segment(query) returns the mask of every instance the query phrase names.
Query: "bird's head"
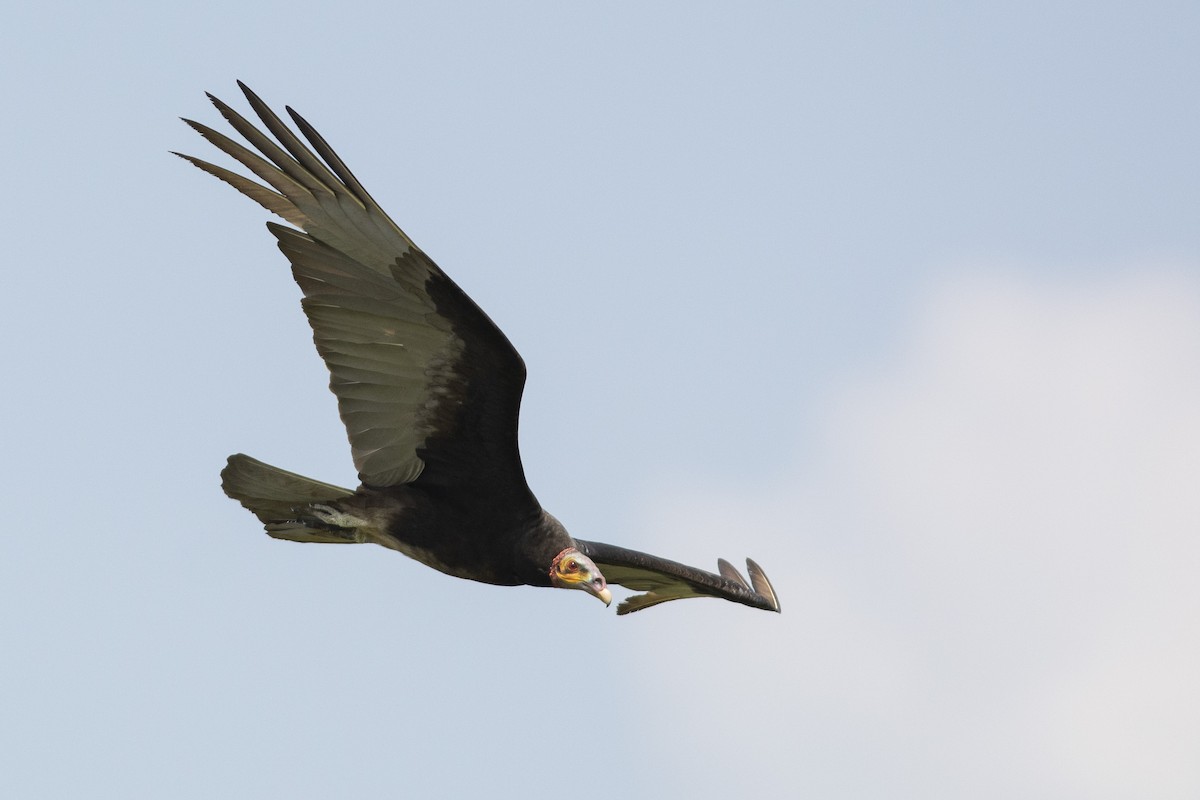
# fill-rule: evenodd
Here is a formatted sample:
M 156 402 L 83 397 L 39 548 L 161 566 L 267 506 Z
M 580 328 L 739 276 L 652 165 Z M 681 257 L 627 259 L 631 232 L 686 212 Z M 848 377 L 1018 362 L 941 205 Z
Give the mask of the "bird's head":
M 610 605 L 612 597 L 605 578 L 592 560 L 572 546 L 560 552 L 553 560 L 549 573 L 551 585 L 558 588 L 581 589 L 603 601 L 606 606 Z

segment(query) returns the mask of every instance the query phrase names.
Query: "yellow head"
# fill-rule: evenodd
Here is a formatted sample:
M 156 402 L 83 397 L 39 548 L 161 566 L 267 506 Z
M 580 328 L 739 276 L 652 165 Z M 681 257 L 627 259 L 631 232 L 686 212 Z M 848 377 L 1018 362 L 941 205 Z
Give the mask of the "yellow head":
M 558 554 L 553 560 L 550 571 L 550 582 L 553 587 L 583 590 L 603 601 L 607 607 L 613 599 L 607 585 L 606 580 L 592 560 L 574 548 L 567 548 Z

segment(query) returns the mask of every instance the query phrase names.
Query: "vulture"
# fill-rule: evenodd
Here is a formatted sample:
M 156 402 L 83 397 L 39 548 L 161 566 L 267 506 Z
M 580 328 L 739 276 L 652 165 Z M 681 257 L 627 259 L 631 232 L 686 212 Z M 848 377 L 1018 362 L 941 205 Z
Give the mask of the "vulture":
M 715 597 L 778 613 L 781 607 L 770 582 L 756 562 L 746 559 L 749 580 L 722 558 L 716 574 L 619 546 L 576 539 L 540 505 L 527 484 L 518 448 L 518 415 L 526 374 L 524 360 L 493 321 L 391 220 L 317 131 L 289 106 L 286 111 L 304 140 L 239 80 L 239 86 L 268 134 L 210 93 L 209 99 L 249 147 L 199 122 L 183 121 L 259 180 L 181 153 L 174 153 L 236 189 L 291 225 L 267 222 L 303 294 L 302 304 L 347 432 L 360 486 L 354 491 L 289 472 L 242 454 L 231 455 L 221 475 L 223 491 L 254 514 L 272 537 L 299 542 L 380 544 L 451 576 L 498 585 L 527 585 L 581 590 L 610 605 L 610 583 L 639 592 L 619 604 L 621 615 L 680 598 Z

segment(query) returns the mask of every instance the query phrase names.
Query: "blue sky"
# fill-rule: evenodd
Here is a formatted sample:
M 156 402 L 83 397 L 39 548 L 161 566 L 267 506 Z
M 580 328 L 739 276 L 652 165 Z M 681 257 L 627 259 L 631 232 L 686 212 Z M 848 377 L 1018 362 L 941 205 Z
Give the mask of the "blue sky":
M 184 3 L 87 9 L 47 4 L 0 11 L 8 240 L 2 332 L 9 346 L 1 466 L 8 520 L 0 545 L 0 790 L 13 797 L 416 796 L 688 796 L 1192 798 L 1200 791 L 1200 591 L 1194 574 L 1200 555 L 1200 210 L 1200 12 L 1192 3 L 754 4 Z M 263 226 L 267 213 L 166 152 L 215 153 L 176 118 L 219 124 L 204 90 L 236 103 L 239 77 L 277 108 L 290 103 L 320 130 L 392 216 L 507 332 L 530 366 L 521 429 L 526 472 L 539 499 L 575 533 L 712 568 L 717 557 L 759 560 L 782 595 L 782 616 L 710 601 L 681 602 L 622 619 L 577 593 L 489 587 L 451 579 L 380 548 L 335 548 L 274 542 L 217 485 L 223 459 L 237 450 L 335 484 L 355 482 L 347 445 L 285 263 Z

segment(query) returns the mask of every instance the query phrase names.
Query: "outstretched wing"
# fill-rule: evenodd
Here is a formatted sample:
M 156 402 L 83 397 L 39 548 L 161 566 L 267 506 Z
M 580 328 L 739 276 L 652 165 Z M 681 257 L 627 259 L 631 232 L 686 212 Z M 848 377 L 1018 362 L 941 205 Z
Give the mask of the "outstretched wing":
M 755 561 L 746 560 L 750 583 L 725 559 L 718 559 L 719 575 L 662 558 L 608 544 L 576 540 L 576 547 L 595 562 L 609 584 L 618 584 L 643 593 L 626 598 L 618 607 L 618 614 L 626 614 L 668 601 L 692 597 L 717 597 L 765 610 L 780 612 L 780 603 L 770 582 Z
M 321 136 L 291 108 L 286 109 L 308 144 L 302 141 L 253 92 L 239 82 L 242 92 L 274 140 L 214 96 L 208 95 L 228 123 L 251 145 L 250 149 L 201 123 L 184 121 L 260 179 L 264 184 L 190 156 L 180 156 L 237 189 L 301 230 L 268 223 L 304 294 L 302 305 L 314 332 L 315 345 L 331 372 L 331 383 L 350 441 L 354 462 L 363 483 L 379 488 L 418 480 L 427 485 L 486 487 L 516 504 L 532 501 L 522 470 L 517 443 L 518 412 L 526 374 L 522 359 L 495 324 L 428 258 L 380 208 Z

